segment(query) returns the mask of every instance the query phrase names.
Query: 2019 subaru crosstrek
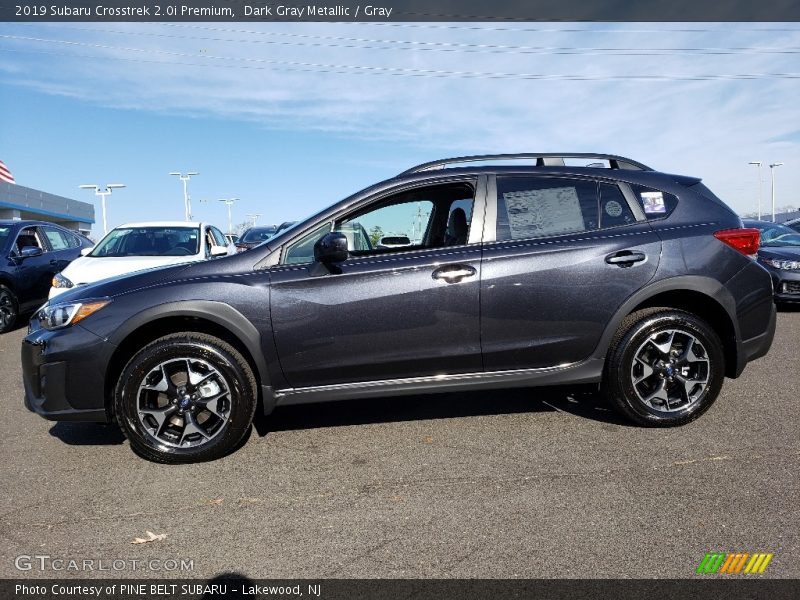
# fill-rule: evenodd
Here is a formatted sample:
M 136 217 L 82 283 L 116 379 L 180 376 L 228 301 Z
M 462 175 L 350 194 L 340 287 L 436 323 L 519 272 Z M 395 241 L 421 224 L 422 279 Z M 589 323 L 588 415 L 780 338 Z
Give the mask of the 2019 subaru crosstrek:
M 520 154 L 468 157 L 427 163 L 352 195 L 248 252 L 214 261 L 156 269 L 71 290 L 40 309 L 32 320 L 22 351 L 26 406 L 51 420 L 117 421 L 138 454 L 163 463 L 214 459 L 234 449 L 249 427 L 257 409 L 267 414 L 279 405 L 362 397 L 575 383 L 598 383 L 612 405 L 636 424 L 656 426 L 681 425 L 705 412 L 718 396 L 725 376 L 738 377 L 748 362 L 767 353 L 776 328 L 771 277 L 755 260 L 760 232 L 742 227 L 741 219 L 696 178 L 660 173 L 630 159 L 607 155 Z M 378 242 L 387 236 L 408 238 L 409 244 L 388 247 Z

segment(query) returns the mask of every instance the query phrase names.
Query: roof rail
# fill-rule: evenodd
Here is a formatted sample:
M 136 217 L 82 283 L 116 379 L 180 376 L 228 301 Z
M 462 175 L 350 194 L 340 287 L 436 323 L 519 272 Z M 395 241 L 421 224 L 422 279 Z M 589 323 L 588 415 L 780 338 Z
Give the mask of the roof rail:
M 641 163 L 621 156 L 604 154 L 584 153 L 518 153 L 511 154 L 477 155 L 442 159 L 421 164 L 402 172 L 400 176 L 408 175 L 436 169 L 440 169 L 453 164 L 502 160 L 536 160 L 536 166 L 564 166 L 564 158 L 607 160 L 611 169 L 619 169 L 652 171 L 653 169 Z

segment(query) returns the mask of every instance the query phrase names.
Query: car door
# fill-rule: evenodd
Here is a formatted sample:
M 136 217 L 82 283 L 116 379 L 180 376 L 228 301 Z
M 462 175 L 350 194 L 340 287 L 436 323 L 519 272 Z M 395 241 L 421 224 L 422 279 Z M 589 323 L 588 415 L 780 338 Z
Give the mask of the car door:
M 70 262 L 79 256 L 80 252 L 78 239 L 73 235 L 56 227 L 48 226 L 43 226 L 39 228 L 43 233 L 49 244 L 52 255 L 51 260 L 56 260 L 55 264 L 50 263 L 54 268 L 54 274 L 60 272 L 66 268 Z
M 661 241 L 652 230 L 629 192 L 615 183 L 568 177 L 510 176 L 490 178 L 487 223 L 492 223 L 484 243 L 481 288 L 481 329 L 484 363 L 487 371 L 551 367 L 580 361 L 590 356 L 611 318 L 626 299 L 652 279 L 660 260 Z
M 16 288 L 21 312 L 41 304 L 47 297 L 53 276 L 56 272 L 57 262 L 40 228 L 35 226 L 31 226 L 20 230 L 11 251 L 12 259 L 16 265 L 15 270 Z M 44 252 L 40 255 L 23 258 L 21 254 L 22 248 L 31 246 L 38 247 Z
M 442 375 L 482 371 L 479 320 L 482 218 L 485 206 L 485 185 L 472 178 L 384 194 L 357 209 L 301 234 L 283 247 L 281 263 L 270 270 L 270 303 L 274 338 L 284 375 L 292 388 Z M 331 269 L 313 261 L 313 244 L 333 227 L 347 236 L 351 257 Z M 468 207 L 467 229 L 446 239 L 455 211 Z M 409 239 L 407 244 L 378 249 L 378 241 L 386 234 Z

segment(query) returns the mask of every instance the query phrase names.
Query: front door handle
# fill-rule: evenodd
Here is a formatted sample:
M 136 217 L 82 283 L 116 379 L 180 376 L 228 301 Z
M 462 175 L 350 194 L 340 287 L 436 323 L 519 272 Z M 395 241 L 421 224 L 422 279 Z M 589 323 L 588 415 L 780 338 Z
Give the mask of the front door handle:
M 625 250 L 610 254 L 605 258 L 605 262 L 609 264 L 616 265 L 620 267 L 630 267 L 635 263 L 645 261 L 647 257 L 643 252 Z
M 54 259 L 49 261 L 49 264 L 53 266 L 57 266 L 59 261 Z
M 441 267 L 432 272 L 432 277 L 435 279 L 445 280 L 448 283 L 458 283 L 464 278 L 473 276 L 478 272 L 474 268 L 468 265 L 458 264 L 456 265 L 450 265 Z

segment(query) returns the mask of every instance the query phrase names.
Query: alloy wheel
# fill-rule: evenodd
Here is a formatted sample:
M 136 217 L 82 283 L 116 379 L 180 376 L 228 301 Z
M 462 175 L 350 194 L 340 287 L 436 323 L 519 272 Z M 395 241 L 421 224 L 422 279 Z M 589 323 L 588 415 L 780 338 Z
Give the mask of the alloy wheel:
M 711 366 L 707 351 L 701 342 L 694 334 L 682 329 L 666 329 L 652 334 L 640 345 L 635 354 L 631 368 L 631 379 L 636 395 L 643 404 L 652 410 L 663 413 L 672 413 L 685 410 L 694 404 L 701 397 L 708 386 Z

